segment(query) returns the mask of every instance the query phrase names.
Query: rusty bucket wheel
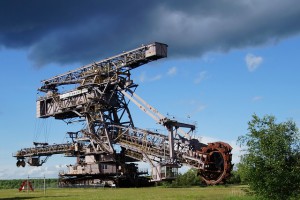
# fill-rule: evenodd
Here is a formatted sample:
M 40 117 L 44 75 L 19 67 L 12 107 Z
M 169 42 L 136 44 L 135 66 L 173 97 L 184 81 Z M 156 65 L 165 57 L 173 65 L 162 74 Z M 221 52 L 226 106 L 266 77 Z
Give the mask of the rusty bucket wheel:
M 230 177 L 230 173 L 232 168 L 232 166 L 231 162 L 232 156 L 231 152 L 232 148 L 229 144 L 222 142 L 216 142 L 212 143 L 208 143 L 208 146 L 204 147 L 201 149 L 201 153 L 206 154 L 207 156 L 207 160 L 206 158 L 204 169 L 199 169 L 199 174 L 204 182 L 209 185 L 215 185 L 223 182 L 223 183 Z

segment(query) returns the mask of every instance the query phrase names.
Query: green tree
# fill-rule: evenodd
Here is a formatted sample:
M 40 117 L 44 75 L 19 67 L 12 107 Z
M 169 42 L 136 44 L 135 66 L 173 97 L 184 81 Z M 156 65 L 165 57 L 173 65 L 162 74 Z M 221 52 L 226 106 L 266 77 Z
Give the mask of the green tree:
M 229 179 L 226 183 L 231 184 L 241 184 L 241 178 L 239 172 L 240 171 L 236 171 L 234 169 L 231 173 L 231 177 Z
M 291 199 L 299 197 L 300 187 L 300 157 L 299 151 L 300 147 L 299 138 L 299 133 L 295 123 L 291 120 L 277 124 L 274 116 L 265 116 L 261 118 L 254 114 L 252 119 L 248 124 L 248 129 L 249 133 L 244 136 L 239 137 L 238 142 L 241 146 L 246 147 L 246 153 L 242 157 L 239 166 L 239 172 L 243 182 L 247 182 L 249 184 L 250 188 L 258 198 L 265 199 L 271 199 L 275 200 L 280 199 Z
M 171 186 L 174 187 L 184 187 L 197 186 L 201 185 L 201 180 L 199 176 L 197 174 L 197 169 L 192 168 L 183 174 L 179 174 L 177 178 L 172 182 Z

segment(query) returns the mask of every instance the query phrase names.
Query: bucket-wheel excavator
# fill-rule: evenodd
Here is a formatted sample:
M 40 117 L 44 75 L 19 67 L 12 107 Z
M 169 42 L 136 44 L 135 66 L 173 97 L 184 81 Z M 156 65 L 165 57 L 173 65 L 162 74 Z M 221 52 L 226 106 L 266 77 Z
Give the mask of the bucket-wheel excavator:
M 78 158 L 75 165 L 68 165 L 68 171 L 59 173 L 61 185 L 112 183 L 121 186 L 137 186 L 145 183 L 143 174 L 148 172 L 138 170 L 136 162 L 141 161 L 149 163 L 151 168 L 150 182 L 171 180 L 177 177 L 178 170 L 183 164 L 197 169 L 202 181 L 209 185 L 213 185 L 226 182 L 232 169 L 231 158 L 231 146 L 223 142 L 217 142 L 205 144 L 190 136 L 195 130 L 195 125 L 181 122 L 175 119 L 166 117 L 135 93 L 137 86 L 131 78 L 132 70 L 145 64 L 159 59 L 167 57 L 167 44 L 155 42 L 88 65 L 42 81 L 42 85 L 38 90 L 45 94 L 36 101 L 37 111 L 37 118 L 47 118 L 52 117 L 59 120 L 68 120 L 74 123 L 79 122 L 85 124 L 80 131 L 67 133 L 72 140 L 66 144 L 52 144 L 35 142 L 33 147 L 20 149 L 14 155 L 17 159 L 17 166 L 24 167 L 26 163 L 32 166 L 41 166 L 51 155 L 62 154 Z M 130 101 L 167 130 L 167 134 L 160 133 L 135 127 L 128 105 Z M 63 91 L 62 87 L 68 85 L 69 91 Z

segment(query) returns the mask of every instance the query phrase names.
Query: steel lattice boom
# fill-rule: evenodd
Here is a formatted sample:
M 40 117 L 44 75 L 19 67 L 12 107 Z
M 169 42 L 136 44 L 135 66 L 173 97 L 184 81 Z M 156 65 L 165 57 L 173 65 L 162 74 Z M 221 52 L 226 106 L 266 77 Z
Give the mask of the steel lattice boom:
M 167 53 L 167 45 L 159 43 L 155 43 L 140 47 L 136 49 L 129 51 L 123 53 L 100 61 L 96 62 L 90 64 L 63 74 L 55 76 L 49 79 L 42 81 L 43 86 L 39 89 L 43 91 L 56 90 L 57 86 L 61 85 L 81 83 L 88 80 L 100 71 L 102 74 L 106 74 L 110 77 L 111 75 L 117 73 L 126 72 L 130 70 L 157 59 L 161 58 L 166 57 Z
M 229 144 L 219 142 L 204 144 L 191 137 L 191 133 L 195 130 L 195 125 L 181 122 L 164 116 L 158 111 L 135 93 L 137 86 L 131 79 L 131 70 L 142 65 L 158 59 L 167 57 L 167 45 L 156 42 L 82 67 L 43 81 L 39 90 L 46 94 L 37 99 L 37 118 L 44 118 L 52 117 L 56 119 L 85 122 L 83 128 L 77 132 L 68 132 L 72 141 L 66 144 L 60 144 L 50 145 L 46 143 L 35 143 L 34 147 L 21 149 L 14 154 L 18 161 L 17 166 L 25 166 L 26 161 L 31 166 L 41 166 L 52 154 L 62 154 L 69 156 L 77 157 L 77 164 L 68 166 L 68 171 L 60 174 L 62 185 L 85 183 L 94 183 L 98 180 L 108 183 L 113 181 L 119 185 L 125 184 L 133 185 L 144 180 L 140 175 L 146 173 L 138 171 L 137 166 L 131 162 L 144 161 L 149 163 L 152 169 L 152 181 L 170 180 L 176 178 L 178 168 L 185 165 L 198 169 L 202 180 L 208 184 L 217 184 L 227 180 L 232 169 L 231 158 L 231 148 Z M 129 101 L 133 103 L 146 114 L 153 118 L 156 122 L 166 128 L 168 135 L 135 127 L 128 105 Z M 62 84 L 72 86 L 74 88 L 66 92 L 61 89 Z M 116 145 L 120 150 L 116 150 Z

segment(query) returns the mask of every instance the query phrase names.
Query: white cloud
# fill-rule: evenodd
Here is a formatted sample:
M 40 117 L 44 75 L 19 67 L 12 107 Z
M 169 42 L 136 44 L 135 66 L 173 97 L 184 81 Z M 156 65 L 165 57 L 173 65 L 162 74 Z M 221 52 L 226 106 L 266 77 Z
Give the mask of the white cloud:
M 163 77 L 161 76 L 163 75 L 160 74 L 156 75 L 152 77 L 151 77 L 147 80 L 151 82 L 152 81 L 156 81 L 161 79 Z
M 205 62 L 207 63 L 211 63 L 214 62 L 215 58 L 210 54 L 206 54 L 204 55 L 203 55 L 201 59 Z
M 200 102 L 195 101 L 191 103 L 193 108 L 194 108 L 193 113 L 189 116 L 195 115 L 197 113 L 201 112 L 205 109 L 206 109 L 207 106 L 203 104 Z
M 150 76 L 145 71 L 140 74 L 138 78 L 140 82 L 149 82 L 156 81 L 161 79 L 165 76 L 174 76 L 176 75 L 178 70 L 177 71 L 177 67 L 170 67 L 167 72 L 166 74 L 158 74 Z
M 173 67 L 169 68 L 169 69 L 167 73 L 167 75 L 172 76 L 176 75 L 177 73 L 177 68 L 176 67 Z
M 199 113 L 200 112 L 201 112 L 206 109 L 207 106 L 200 101 L 196 99 L 191 99 L 183 101 L 180 103 L 185 106 L 188 105 L 187 107 L 192 108 L 187 112 L 186 116 L 189 118 L 193 118 L 194 116 L 195 115 Z
M 253 102 L 256 102 L 262 100 L 264 98 L 261 96 L 254 96 L 252 99 Z
M 263 62 L 263 58 L 259 56 L 256 56 L 252 54 L 247 54 L 245 58 L 246 64 L 249 71 L 252 72 L 256 70 L 261 64 Z
M 197 105 L 197 106 L 195 110 L 196 112 L 200 112 L 204 110 L 206 107 L 206 105 L 201 104 Z
M 199 73 L 198 73 L 196 78 L 194 79 L 194 83 L 197 84 L 198 84 L 207 78 L 207 71 L 203 71 Z
M 145 72 L 142 72 L 139 77 L 139 81 L 143 83 L 144 81 L 145 83 L 145 81 L 146 76 L 145 78 L 146 74 Z
M 150 82 L 160 80 L 163 76 L 160 74 L 155 75 L 155 76 L 150 77 L 145 73 L 147 72 L 142 72 L 139 77 L 138 76 L 139 81 L 143 83 L 144 82 Z

